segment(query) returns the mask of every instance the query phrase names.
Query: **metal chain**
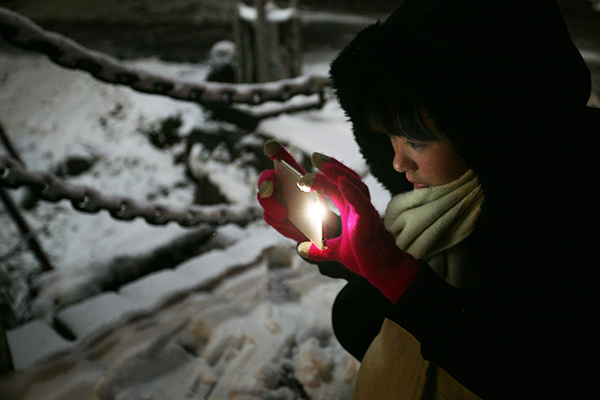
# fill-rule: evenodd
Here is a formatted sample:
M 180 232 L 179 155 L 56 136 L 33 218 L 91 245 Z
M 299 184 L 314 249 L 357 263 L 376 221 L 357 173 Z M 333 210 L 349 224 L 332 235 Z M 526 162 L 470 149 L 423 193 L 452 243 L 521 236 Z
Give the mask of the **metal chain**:
M 164 225 L 172 221 L 176 222 L 182 226 L 189 227 L 205 224 L 216 226 L 230 222 L 243 226 L 262 216 L 262 210 L 257 206 L 193 206 L 177 209 L 169 206 L 138 201 L 130 198 L 118 196 L 105 196 L 97 190 L 81 185 L 72 184 L 62 180 L 52 173 L 40 171 L 28 171 L 16 160 L 7 156 L 0 156 L 0 186 L 15 189 L 24 186 L 29 187 L 38 198 L 51 202 L 57 202 L 64 199 L 69 200 L 75 209 L 87 213 L 96 213 L 102 210 L 107 210 L 113 218 L 121 220 L 130 220 L 140 217 L 145 219 L 151 225 Z
M 298 94 L 309 95 L 322 92 L 330 83 L 328 77 L 311 75 L 262 84 L 234 84 L 205 82 L 199 83 L 189 82 L 148 72 L 128 66 L 116 59 L 105 54 L 88 49 L 69 38 L 58 33 L 46 31 L 30 19 L 8 9 L 0 8 L 0 31 L 6 40 L 19 47 L 44 53 L 54 62 L 64 67 L 86 71 L 98 79 L 105 82 L 128 86 L 137 91 L 168 96 L 176 99 L 190 101 L 204 104 L 215 103 L 233 104 L 238 103 L 256 105 L 268 101 L 283 102 Z

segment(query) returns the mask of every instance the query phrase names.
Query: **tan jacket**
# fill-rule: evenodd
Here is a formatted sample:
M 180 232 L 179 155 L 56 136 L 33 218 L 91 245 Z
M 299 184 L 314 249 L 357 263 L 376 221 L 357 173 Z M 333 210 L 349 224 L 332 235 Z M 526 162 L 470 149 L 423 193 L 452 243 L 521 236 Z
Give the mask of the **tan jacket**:
M 419 343 L 411 334 L 391 320 L 385 319 L 379 334 L 374 340 L 366 353 L 359 370 L 353 400 L 433 400 L 474 400 L 481 399 L 452 378 L 447 372 L 422 358 Z

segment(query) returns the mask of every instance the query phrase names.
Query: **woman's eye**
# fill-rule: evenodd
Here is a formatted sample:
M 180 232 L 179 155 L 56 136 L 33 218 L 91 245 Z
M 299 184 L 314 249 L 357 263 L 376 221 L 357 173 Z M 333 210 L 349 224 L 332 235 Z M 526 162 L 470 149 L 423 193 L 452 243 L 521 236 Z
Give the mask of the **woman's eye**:
M 428 145 L 428 143 L 424 142 L 412 141 L 408 141 L 407 143 L 412 149 L 419 150 L 426 148 Z

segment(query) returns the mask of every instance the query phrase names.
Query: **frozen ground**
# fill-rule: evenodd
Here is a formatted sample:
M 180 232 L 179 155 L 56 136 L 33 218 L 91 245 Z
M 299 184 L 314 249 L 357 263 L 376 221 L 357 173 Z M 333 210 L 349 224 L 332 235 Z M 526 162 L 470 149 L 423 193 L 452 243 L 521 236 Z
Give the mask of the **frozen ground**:
M 78 213 L 65 201 L 55 204 L 41 202 L 24 212 L 56 270 L 38 276 L 36 260 L 19 242 L 19 235 L 4 209 L 0 208 L 0 262 L 3 276 L 13 278 L 10 292 L 16 317 L 31 320 L 6 332 L 17 372 L 0 380 L 0 399 L 255 399 L 349 399 L 357 364 L 336 342 L 330 327 L 330 306 L 342 282 L 323 277 L 296 256 L 294 245 L 259 220 L 243 228 L 229 223 L 220 227 L 198 255 L 123 284 L 110 291 L 103 291 L 103 282 L 112 277 L 138 274 L 136 261 L 182 242 L 204 237 L 202 231 L 172 225 L 153 227 L 140 220 L 124 223 L 111 219 L 105 211 L 94 215 Z M 185 173 L 185 165 L 173 162 L 183 151 L 182 144 L 159 150 L 150 143 L 147 135 L 167 118 L 180 118 L 179 137 L 184 137 L 197 128 L 214 129 L 202 109 L 192 104 L 101 83 L 82 73 L 58 68 L 41 55 L 0 53 L 0 122 L 30 169 L 55 169 L 68 155 L 80 152 L 94 155 L 95 163 L 89 171 L 66 179 L 114 194 L 178 205 L 189 205 L 194 199 L 195 186 Z M 344 116 L 333 100 L 322 109 L 263 120 L 256 132 L 289 143 L 293 149 L 309 154 L 316 151 L 335 156 L 362 173 L 366 172 Z M 203 151 L 199 166 L 230 202 L 242 205 L 254 203 L 256 182 L 259 171 L 231 160 L 220 151 Z M 207 71 L 204 65 L 166 63 L 155 60 L 139 60 L 139 66 L 188 79 L 203 79 Z M 325 74 L 333 52 L 307 54 L 305 73 Z M 26 279 L 34 277 L 38 292 L 30 308 L 24 291 Z M 388 198 L 369 178 L 377 206 L 382 210 Z M 28 200 L 25 190 L 9 191 L 18 203 Z

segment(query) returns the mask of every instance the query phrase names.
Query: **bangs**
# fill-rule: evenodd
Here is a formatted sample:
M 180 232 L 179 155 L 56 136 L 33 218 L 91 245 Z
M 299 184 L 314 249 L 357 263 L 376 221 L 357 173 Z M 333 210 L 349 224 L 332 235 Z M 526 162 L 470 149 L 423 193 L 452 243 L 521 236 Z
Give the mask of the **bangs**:
M 414 104 L 406 104 L 402 105 L 395 101 L 386 101 L 385 103 L 380 100 L 378 101 L 369 101 L 366 105 L 366 121 L 369 127 L 375 132 L 387 135 L 404 137 L 424 142 L 435 141 L 442 139 L 439 135 L 426 128 L 418 113 Z

